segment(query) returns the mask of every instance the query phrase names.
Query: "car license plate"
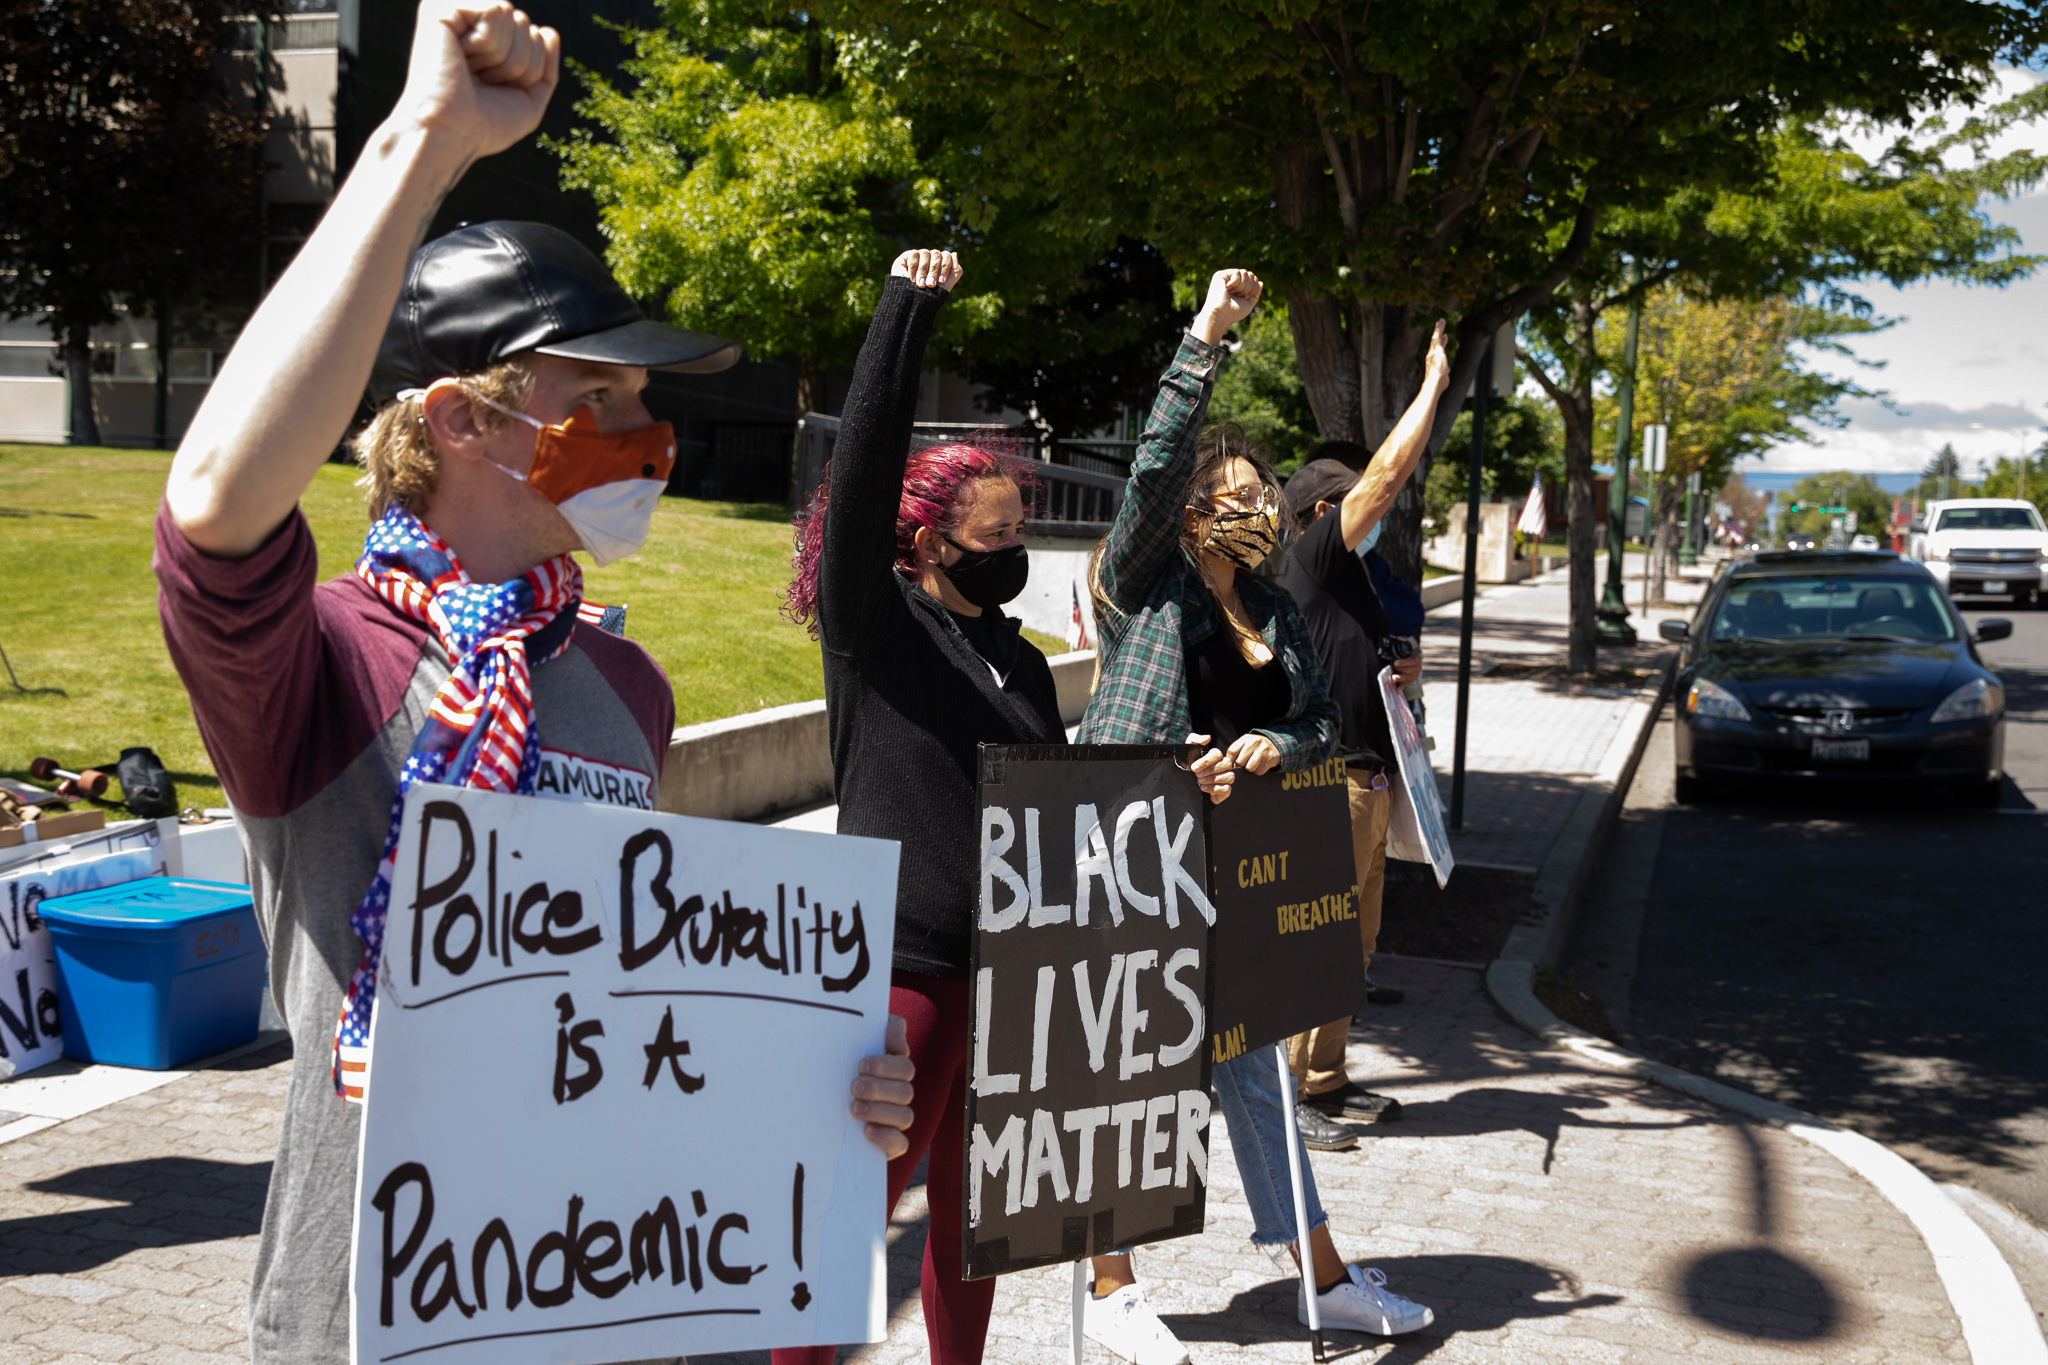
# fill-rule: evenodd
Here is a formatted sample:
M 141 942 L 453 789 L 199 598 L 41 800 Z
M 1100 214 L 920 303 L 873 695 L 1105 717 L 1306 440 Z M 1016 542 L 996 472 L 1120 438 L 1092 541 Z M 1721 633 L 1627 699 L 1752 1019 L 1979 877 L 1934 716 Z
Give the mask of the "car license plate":
M 2007 590 L 2007 583 L 2003 580 L 1993 580 L 1980 583 L 1979 590 L 1984 593 L 1991 594 L 2002 593 Z
M 1869 757 L 1869 739 L 1839 739 L 1815 738 L 1812 743 L 1812 756 L 1815 761 L 1867 761 Z

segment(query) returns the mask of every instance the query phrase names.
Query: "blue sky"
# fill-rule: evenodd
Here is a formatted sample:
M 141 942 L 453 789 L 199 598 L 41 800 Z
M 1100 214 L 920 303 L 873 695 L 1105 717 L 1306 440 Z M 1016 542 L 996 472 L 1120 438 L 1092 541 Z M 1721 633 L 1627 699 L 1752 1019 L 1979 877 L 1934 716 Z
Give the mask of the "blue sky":
M 2038 447 L 2048 430 L 2048 269 L 2003 290 L 1962 287 L 1938 282 L 1896 289 L 1878 280 L 1858 289 L 1883 316 L 1901 319 L 1891 330 L 1860 340 L 1854 349 L 1861 359 L 1885 362 L 1883 370 L 1854 370 L 1863 385 L 1889 392 L 1898 412 L 1866 399 L 1845 402 L 1846 429 L 1817 431 L 1817 443 L 1784 445 L 1740 466 L 1746 475 L 1844 469 L 1877 474 L 1916 472 L 1944 442 L 1954 445 L 1967 476 L 1975 477 L 1978 462 L 2018 454 L 2023 442 Z M 2011 203 L 1985 202 L 1990 216 L 2019 230 L 2026 251 L 2048 254 L 2048 186 Z M 1996 153 L 2022 147 L 2048 148 L 2048 127 L 2039 123 L 2015 129 L 1992 148 Z M 2001 83 L 2013 94 L 2041 78 L 2032 73 L 2007 71 Z M 1832 361 L 1819 367 L 1840 374 L 1854 369 Z

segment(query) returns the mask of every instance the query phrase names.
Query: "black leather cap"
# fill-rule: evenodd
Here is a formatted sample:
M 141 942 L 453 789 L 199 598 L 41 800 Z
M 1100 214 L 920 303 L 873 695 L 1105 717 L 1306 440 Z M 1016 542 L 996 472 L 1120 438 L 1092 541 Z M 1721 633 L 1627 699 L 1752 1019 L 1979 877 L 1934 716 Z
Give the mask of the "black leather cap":
M 423 245 L 415 254 L 380 348 L 369 386 L 372 403 L 381 407 L 406 389 L 426 387 L 436 379 L 479 372 L 514 355 L 527 351 L 595 362 L 692 373 L 712 373 L 731 367 L 740 357 L 740 347 L 719 337 L 648 321 L 597 256 L 561 229 L 531 222 L 497 221 L 466 226 Z

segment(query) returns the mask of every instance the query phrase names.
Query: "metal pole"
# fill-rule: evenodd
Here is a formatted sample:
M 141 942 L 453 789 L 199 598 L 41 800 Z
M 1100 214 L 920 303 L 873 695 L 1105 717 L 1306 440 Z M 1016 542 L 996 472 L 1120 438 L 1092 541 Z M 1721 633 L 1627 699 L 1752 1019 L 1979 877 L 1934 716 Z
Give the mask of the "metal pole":
M 162 449 L 168 447 L 168 410 L 171 333 L 168 303 L 160 298 L 156 303 L 156 356 L 157 368 L 155 388 L 154 441 L 157 448 Z
M 1084 1297 L 1089 1291 L 1088 1283 L 1090 1258 L 1084 1257 L 1074 1263 L 1071 1310 L 1071 1348 L 1073 1365 L 1082 1365 L 1084 1350 L 1084 1332 L 1083 1327 L 1085 1306 Z
M 1628 508 L 1628 469 L 1632 438 L 1634 373 L 1636 363 L 1641 310 L 1640 293 L 1631 298 L 1625 330 L 1622 362 L 1617 378 L 1617 431 L 1614 458 L 1614 474 L 1610 492 L 1609 563 L 1603 599 L 1597 610 L 1596 636 L 1600 643 L 1631 646 L 1638 643 L 1622 590 Z M 1639 281 L 1639 266 L 1632 262 L 1629 277 L 1631 288 Z
M 1677 559 L 1682 567 L 1697 564 L 1696 534 L 1694 498 L 1700 482 L 1700 473 L 1696 471 L 1688 477 L 1685 488 L 1684 508 L 1685 528 Z
M 1297 1129 L 1295 1085 L 1284 1041 L 1274 1046 L 1280 1087 L 1296 1232 L 1296 1251 L 1311 1336 L 1313 1360 L 1320 1362 L 1325 1359 L 1309 1230 L 1305 1227 L 1306 1211 L 1301 1152 Z
M 1479 539 L 1480 497 L 1487 403 L 1493 375 L 1493 348 L 1490 344 L 1483 356 L 1474 384 L 1472 436 L 1469 454 L 1461 619 L 1449 821 L 1451 830 L 1462 830 L 1463 820 L 1469 697 L 1476 595 L 1477 554 Z

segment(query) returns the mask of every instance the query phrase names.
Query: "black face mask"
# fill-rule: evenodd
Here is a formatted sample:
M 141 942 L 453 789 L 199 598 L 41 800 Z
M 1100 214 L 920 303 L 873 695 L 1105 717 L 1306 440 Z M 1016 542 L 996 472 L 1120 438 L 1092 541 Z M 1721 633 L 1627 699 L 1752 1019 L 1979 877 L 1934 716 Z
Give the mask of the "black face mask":
M 1026 586 L 1029 570 L 1027 548 L 1019 544 L 992 551 L 977 551 L 960 545 L 949 537 L 944 537 L 947 543 L 961 552 L 961 558 L 954 564 L 940 567 L 954 586 L 969 603 L 984 610 L 1000 606 L 1016 598 Z

